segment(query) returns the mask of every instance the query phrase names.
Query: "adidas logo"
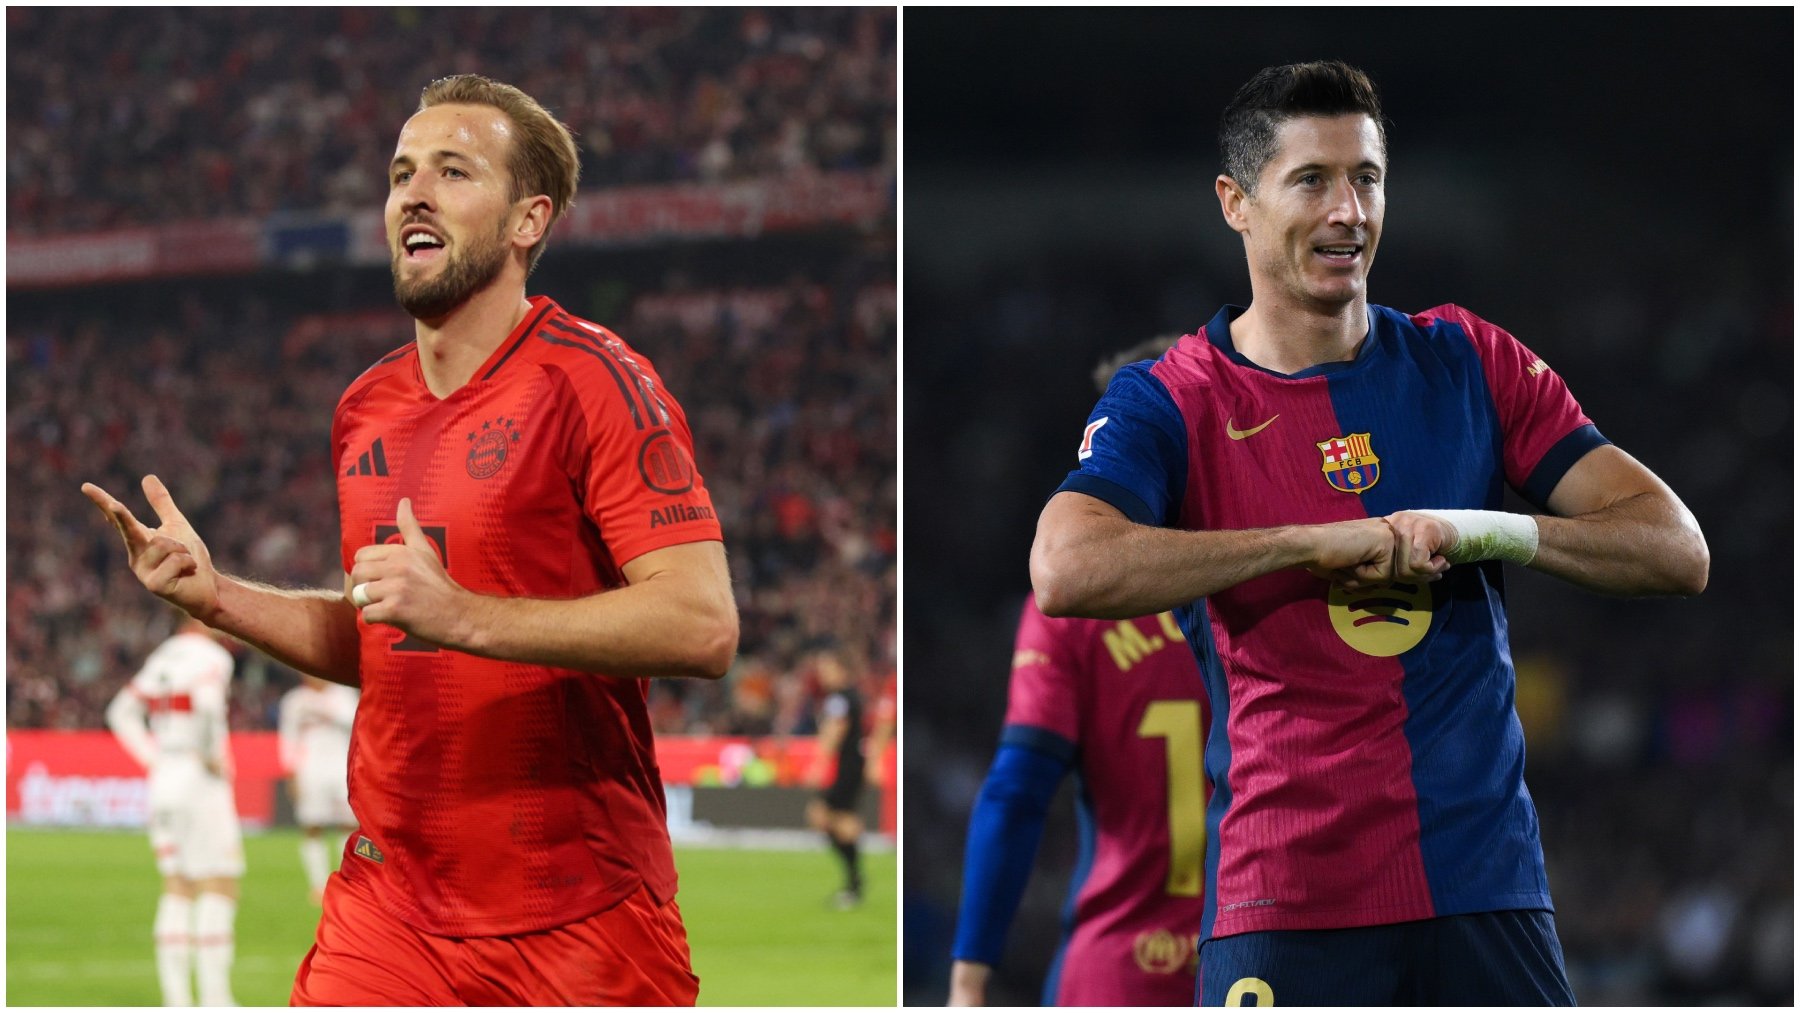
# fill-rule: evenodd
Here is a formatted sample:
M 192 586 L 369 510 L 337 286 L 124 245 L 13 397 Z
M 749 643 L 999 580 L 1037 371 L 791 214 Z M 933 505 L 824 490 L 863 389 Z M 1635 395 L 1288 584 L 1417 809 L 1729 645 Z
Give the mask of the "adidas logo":
M 356 856 L 371 860 L 379 864 L 384 864 L 384 855 L 367 836 L 358 835 L 353 852 Z
M 389 474 L 381 438 L 376 438 L 370 450 L 360 455 L 356 463 L 345 470 L 345 476 L 368 475 L 387 477 Z

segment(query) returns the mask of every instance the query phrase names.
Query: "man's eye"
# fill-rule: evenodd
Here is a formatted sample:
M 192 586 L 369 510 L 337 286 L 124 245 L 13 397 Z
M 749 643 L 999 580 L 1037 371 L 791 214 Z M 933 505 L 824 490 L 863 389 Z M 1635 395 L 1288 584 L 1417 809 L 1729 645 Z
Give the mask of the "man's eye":
M 392 182 L 396 185 L 402 184 L 408 181 L 411 177 L 412 173 L 409 171 L 402 171 L 394 174 Z

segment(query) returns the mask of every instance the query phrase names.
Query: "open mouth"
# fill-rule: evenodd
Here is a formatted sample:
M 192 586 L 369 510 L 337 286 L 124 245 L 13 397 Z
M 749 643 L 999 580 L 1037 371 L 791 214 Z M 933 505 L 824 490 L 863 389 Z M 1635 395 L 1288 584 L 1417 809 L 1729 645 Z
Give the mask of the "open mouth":
M 1354 244 L 1319 245 L 1313 248 L 1315 253 L 1329 262 L 1347 265 L 1354 263 L 1362 254 L 1363 246 Z
M 445 246 L 445 242 L 438 234 L 422 226 L 410 226 L 402 231 L 401 240 L 405 258 L 410 261 L 424 261 L 432 259 L 439 255 Z

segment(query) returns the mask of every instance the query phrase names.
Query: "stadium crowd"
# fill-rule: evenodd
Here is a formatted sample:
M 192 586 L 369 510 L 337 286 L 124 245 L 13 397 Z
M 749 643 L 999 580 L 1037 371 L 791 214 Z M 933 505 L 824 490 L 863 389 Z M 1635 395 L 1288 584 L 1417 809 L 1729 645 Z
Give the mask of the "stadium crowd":
M 292 8 L 242 8 L 8 8 L 8 232 L 39 235 L 191 219 L 366 209 L 379 206 L 396 127 L 415 108 L 424 73 L 483 72 L 524 88 L 570 125 L 582 150 L 582 187 L 763 178 L 833 169 L 893 167 L 896 156 L 896 14 L 894 8 Z
M 412 339 L 408 318 L 391 306 L 328 314 L 286 314 L 255 287 L 224 305 L 183 296 L 170 314 L 136 318 L 59 301 L 55 310 L 9 322 L 7 345 L 8 443 L 7 723 L 13 728 L 98 728 L 107 701 L 174 622 L 119 562 L 118 536 L 82 501 L 76 486 L 90 479 L 140 501 L 137 480 L 146 471 L 163 477 L 223 568 L 278 585 L 335 587 L 341 582 L 329 426 L 336 399 L 350 380 L 382 354 Z M 721 683 L 653 683 L 652 710 L 659 731 L 716 734 L 809 732 L 812 720 L 811 651 L 832 644 L 849 649 L 873 697 L 894 674 L 895 573 L 894 289 L 876 260 L 830 284 L 802 281 L 767 289 L 684 289 L 644 294 L 611 326 L 650 358 L 690 411 L 698 462 L 721 512 L 742 618 L 742 648 L 735 670 Z M 277 701 L 296 676 L 246 650 L 233 696 L 234 728 L 274 728 Z
M 773 178 L 896 166 L 896 12 L 891 8 L 236 9 L 8 10 L 8 236 L 40 236 L 176 222 L 378 210 L 395 136 L 430 77 L 456 72 L 484 73 L 532 93 L 575 131 L 585 188 Z M 280 273 L 14 296 L 8 317 L 8 725 L 15 728 L 99 728 L 105 701 L 174 623 L 119 564 L 117 538 L 79 499 L 77 483 L 91 479 L 142 506 L 138 476 L 161 475 L 224 569 L 282 585 L 335 587 L 341 580 L 329 428 L 337 396 L 375 358 L 412 339 L 411 321 L 391 303 L 382 269 L 338 269 L 300 279 Z M 742 618 L 741 657 L 720 684 L 653 683 L 651 710 L 659 732 L 807 734 L 815 720 L 812 651 L 837 645 L 858 661 L 869 697 L 892 693 L 895 650 L 895 289 L 892 227 L 867 235 L 826 234 L 693 248 L 679 243 L 612 256 L 557 243 L 530 288 L 614 329 L 651 359 L 690 413 L 699 465 L 721 513 Z M 276 702 L 295 674 L 247 650 L 233 691 L 234 728 L 273 728 Z

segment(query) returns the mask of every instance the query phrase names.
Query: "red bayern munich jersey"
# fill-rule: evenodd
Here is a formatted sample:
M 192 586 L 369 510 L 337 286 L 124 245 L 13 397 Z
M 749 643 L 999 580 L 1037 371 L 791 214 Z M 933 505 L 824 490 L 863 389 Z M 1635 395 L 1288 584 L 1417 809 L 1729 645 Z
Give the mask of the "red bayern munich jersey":
M 1044 733 L 1066 742 L 1077 760 L 1081 857 L 1070 886 L 1063 945 L 1044 999 L 1059 1005 L 1188 1005 L 1193 999 L 1198 935 L 1204 911 L 1205 788 L 1201 765 L 1210 712 L 1202 677 L 1183 633 L 1170 613 L 1120 620 L 1045 617 L 1027 595 L 1017 633 L 1003 740 L 1047 750 Z
M 347 843 L 342 872 L 369 885 L 387 911 L 423 931 L 450 936 L 512 935 L 566 925 L 600 912 L 644 885 L 660 904 L 675 895 L 676 882 L 643 680 L 481 658 L 414 640 L 394 627 L 360 622 L 362 697 L 353 733 L 349 777 L 351 803 L 361 826 Z M 356 380 L 340 400 L 333 427 L 345 572 L 362 546 L 399 540 L 395 517 L 399 500 L 407 497 L 452 578 L 472 592 L 508 597 L 575 598 L 624 585 L 621 565 L 659 547 L 722 538 L 709 495 L 693 465 L 688 421 L 647 360 L 606 329 L 572 316 L 545 297 L 535 297 L 525 318 L 463 387 L 441 400 L 427 390 L 414 344 L 390 354 Z

